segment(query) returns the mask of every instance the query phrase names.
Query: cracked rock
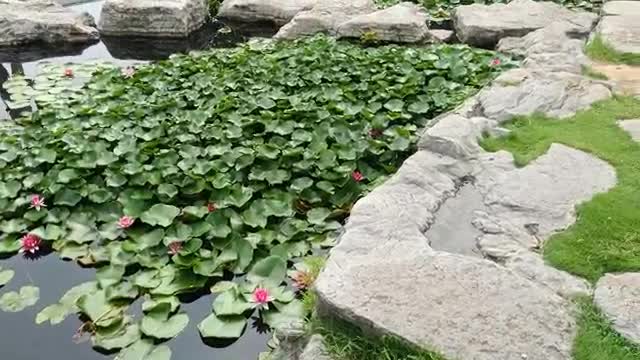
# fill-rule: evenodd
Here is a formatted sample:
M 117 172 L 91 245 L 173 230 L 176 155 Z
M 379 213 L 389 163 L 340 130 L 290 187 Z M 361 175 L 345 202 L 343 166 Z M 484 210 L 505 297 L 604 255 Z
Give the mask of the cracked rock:
M 594 295 L 594 300 L 597 305 L 612 323 L 613 328 L 622 335 L 636 344 L 640 344 L 640 273 L 624 273 L 622 274 L 607 274 L 600 279 L 597 283 Z

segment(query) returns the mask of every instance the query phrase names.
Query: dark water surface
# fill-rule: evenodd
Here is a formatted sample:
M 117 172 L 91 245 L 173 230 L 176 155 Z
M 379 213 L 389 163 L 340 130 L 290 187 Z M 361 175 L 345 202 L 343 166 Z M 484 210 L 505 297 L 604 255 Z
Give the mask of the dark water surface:
M 95 270 L 82 268 L 74 263 L 61 261 L 54 253 L 34 261 L 18 256 L 0 260 L 0 267 L 14 269 L 17 274 L 7 286 L 0 288 L 0 295 L 8 291 L 16 290 L 25 285 L 34 285 L 40 288 L 40 299 L 37 304 L 18 313 L 0 313 L 0 360 L 100 360 L 113 358 L 115 355 L 104 355 L 93 350 L 90 342 L 76 344 L 72 337 L 82 323 L 76 316 L 69 316 L 63 323 L 53 326 L 48 323 L 35 325 L 36 314 L 45 307 L 58 301 L 72 286 L 95 279 Z M 236 31 L 217 31 L 225 25 L 213 23 L 187 40 L 171 41 L 144 39 L 103 39 L 98 43 L 82 48 L 28 48 L 0 49 L 0 85 L 14 73 L 23 73 L 30 77 L 35 75 L 39 61 L 58 63 L 79 62 L 96 59 L 102 59 L 126 63 L 162 59 L 173 53 L 216 46 L 230 46 L 246 38 Z M 231 344 L 205 343 L 200 337 L 196 325 L 212 312 L 212 295 L 205 295 L 189 303 L 183 303 L 182 308 L 190 317 L 189 326 L 177 337 L 167 342 L 173 353 L 172 360 L 255 360 L 258 354 L 266 349 L 269 334 L 260 333 L 249 324 L 242 337 Z M 86 11 L 99 18 L 102 1 L 73 5 L 77 11 Z M 9 112 L 0 98 L 0 119 L 9 119 Z M 3 98 L 7 94 L 0 91 Z M 265 33 L 261 28 L 258 33 Z

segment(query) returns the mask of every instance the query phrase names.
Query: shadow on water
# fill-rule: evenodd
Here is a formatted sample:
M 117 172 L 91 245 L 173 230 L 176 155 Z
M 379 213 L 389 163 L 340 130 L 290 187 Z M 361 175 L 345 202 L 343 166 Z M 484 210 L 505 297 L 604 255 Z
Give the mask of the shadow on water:
M 70 316 L 61 324 L 54 326 L 47 324 L 35 325 L 36 314 L 45 307 L 58 301 L 68 289 L 83 282 L 95 280 L 95 270 L 83 268 L 74 263 L 61 261 L 55 253 L 31 261 L 21 256 L 0 259 L 0 266 L 15 270 L 16 276 L 6 287 L 0 287 L 0 294 L 10 291 L 18 290 L 21 286 L 33 284 L 40 288 L 40 299 L 36 305 L 18 313 L 0 313 L 0 360 L 31 360 L 52 359 L 95 360 L 114 358 L 91 349 L 90 343 L 76 344 L 72 338 L 82 323 L 76 316 Z M 3 102 L 9 99 L 9 94 L 1 85 L 12 76 L 22 74 L 31 77 L 36 75 L 38 62 L 44 60 L 55 63 L 79 62 L 96 59 L 109 60 L 124 64 L 134 61 L 152 61 L 166 58 L 172 54 L 213 47 L 228 47 L 244 41 L 251 36 L 271 36 L 275 30 L 270 26 L 237 27 L 231 23 L 229 27 L 219 22 L 212 22 L 188 38 L 179 40 L 115 38 L 104 38 L 97 43 L 80 46 L 60 46 L 52 47 L 34 46 L 15 48 L 0 48 L 0 120 L 18 117 L 20 110 L 8 110 Z M 256 359 L 260 352 L 265 350 L 269 335 L 265 326 L 256 318 L 250 320 L 243 336 L 236 340 L 228 341 L 201 338 L 196 325 L 211 313 L 213 297 L 205 291 L 183 298 L 182 308 L 190 317 L 189 326 L 177 337 L 166 343 L 172 348 L 173 360 L 249 360 Z M 73 5 L 74 10 L 88 12 L 99 19 L 102 1 Z M 65 0 L 70 3 L 78 0 Z M 136 316 L 141 315 L 138 309 Z

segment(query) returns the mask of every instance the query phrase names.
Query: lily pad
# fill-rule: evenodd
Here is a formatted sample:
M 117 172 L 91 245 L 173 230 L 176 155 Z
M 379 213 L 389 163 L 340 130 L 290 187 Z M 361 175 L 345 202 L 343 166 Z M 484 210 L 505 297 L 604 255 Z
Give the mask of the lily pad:
M 171 205 L 161 204 L 156 204 L 148 210 L 141 215 L 141 221 L 142 221 L 150 225 L 158 225 L 163 227 L 167 227 L 171 225 L 173 221 L 180 213 L 180 209 L 176 207 Z
M 198 326 L 201 335 L 205 338 L 237 338 L 241 336 L 246 326 L 246 319 L 242 316 L 216 316 L 215 314 L 211 314 L 201 322 Z
M 3 294 L 0 298 L 0 310 L 7 312 L 19 312 L 23 310 L 28 307 L 35 305 L 39 299 L 39 288 L 32 286 L 23 286 L 18 293 L 14 291 Z
M 167 339 L 172 338 L 179 334 L 187 325 L 189 321 L 188 315 L 185 313 L 179 313 L 171 316 L 171 304 L 167 303 L 160 303 L 145 314 L 145 315 L 142 319 L 140 328 L 143 333 L 149 336 L 160 339 Z
M 13 270 L 9 269 L 5 269 L 3 270 L 1 266 L 0 269 L 0 287 L 5 285 L 14 277 L 15 273 Z
M 286 274 L 286 263 L 284 259 L 279 256 L 270 256 L 257 262 L 251 269 L 247 275 L 247 279 L 253 283 L 266 285 L 277 286 L 284 281 Z

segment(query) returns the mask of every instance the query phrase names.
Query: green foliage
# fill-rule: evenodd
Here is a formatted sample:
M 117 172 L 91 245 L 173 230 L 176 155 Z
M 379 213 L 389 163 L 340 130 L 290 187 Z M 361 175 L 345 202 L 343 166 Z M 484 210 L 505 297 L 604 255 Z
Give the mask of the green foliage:
M 382 359 L 389 360 L 446 360 L 444 357 L 434 352 L 416 348 L 396 338 L 387 336 L 381 337 L 373 337 L 363 333 L 360 329 L 352 325 L 342 321 L 331 319 L 314 319 L 311 324 L 314 331 L 324 335 L 324 343 L 331 359 L 338 360 L 378 360 Z
M 611 328 L 610 324 L 596 307 L 589 298 L 578 299 L 578 304 L 580 308 L 579 330 L 574 343 L 573 356 L 574 360 L 598 360 L 602 359 L 613 360 L 634 360 L 640 358 L 640 348 L 624 338 Z
M 221 5 L 222 0 L 207 0 L 209 9 L 209 14 L 211 17 L 215 17 L 216 16 Z
M 637 205 L 640 201 L 640 145 L 615 123 L 620 120 L 640 117 L 640 101 L 632 98 L 617 98 L 594 105 L 590 110 L 582 112 L 572 118 L 559 121 L 538 116 L 517 119 L 510 126 L 512 132 L 506 137 L 485 139 L 481 144 L 490 151 L 505 149 L 514 153 L 516 164 L 523 166 L 547 151 L 551 143 L 561 143 L 590 153 L 608 162 L 616 169 L 617 183 L 609 192 L 595 196 L 592 200 L 577 207 L 577 222 L 566 230 L 551 237 L 544 245 L 544 257 L 551 265 L 595 282 L 604 274 L 610 272 L 632 272 L 640 270 L 640 235 L 637 224 L 640 213 Z
M 19 292 L 14 291 L 3 294 L 0 298 L 0 310 L 7 312 L 19 312 L 23 310 L 28 307 L 35 305 L 39 299 L 39 288 L 32 286 L 24 286 L 20 288 Z
M 0 265 L 0 287 L 1 287 L 7 284 L 14 277 L 15 273 L 13 270 L 9 269 L 3 269 Z
M 592 59 L 610 63 L 634 65 L 640 65 L 640 55 L 632 53 L 626 53 L 618 52 L 603 40 L 601 36 L 597 35 L 588 43 L 585 49 L 586 54 Z
M 254 42 L 237 48 L 212 50 L 193 56 L 180 55 L 126 74 L 117 69 L 102 70 L 87 85 L 79 95 L 49 102 L 37 113 L 0 132 L 0 252 L 12 254 L 19 249 L 19 238 L 28 232 L 36 234 L 63 257 L 96 268 L 97 286 L 88 293 L 80 292 L 72 303 L 62 300 L 39 313 L 38 322 L 60 323 L 69 312 L 80 311 L 89 319 L 86 326 L 97 346 L 110 349 L 129 345 L 119 357 L 125 359 L 154 350 L 137 340 L 141 333 L 160 340 L 180 332 L 186 323 L 173 296 L 202 289 L 212 277 L 222 277 L 225 271 L 248 276 L 241 282 L 215 284 L 211 290 L 217 293 L 212 314 L 198 326 L 203 336 L 238 337 L 257 307 L 251 294 L 258 288 L 269 291 L 269 302 L 257 312 L 273 328 L 304 316 L 303 303 L 284 287 L 288 259 L 306 255 L 314 248 L 332 245 L 333 236 L 356 199 L 394 171 L 413 150 L 419 128 L 430 118 L 452 108 L 492 79 L 503 68 L 489 66 L 494 53 L 457 46 L 363 48 L 321 36 L 294 42 Z M 126 315 L 129 304 L 145 295 L 145 316 L 139 325 Z M 44 195 L 47 206 L 39 211 L 28 207 L 32 194 Z M 122 228 L 118 220 L 125 215 L 134 219 L 133 226 Z M 314 280 L 321 266 L 313 262 Z
M 411 1 L 421 5 L 427 10 L 431 21 L 439 22 L 450 19 L 453 9 L 458 6 L 474 4 L 478 3 L 482 4 L 505 3 L 511 2 L 508 0 L 411 0 Z M 593 12 L 598 12 L 604 1 L 602 0 L 551 0 L 554 2 L 573 9 L 580 9 Z M 375 0 L 378 6 L 385 8 L 394 5 L 403 1 L 404 0 Z

